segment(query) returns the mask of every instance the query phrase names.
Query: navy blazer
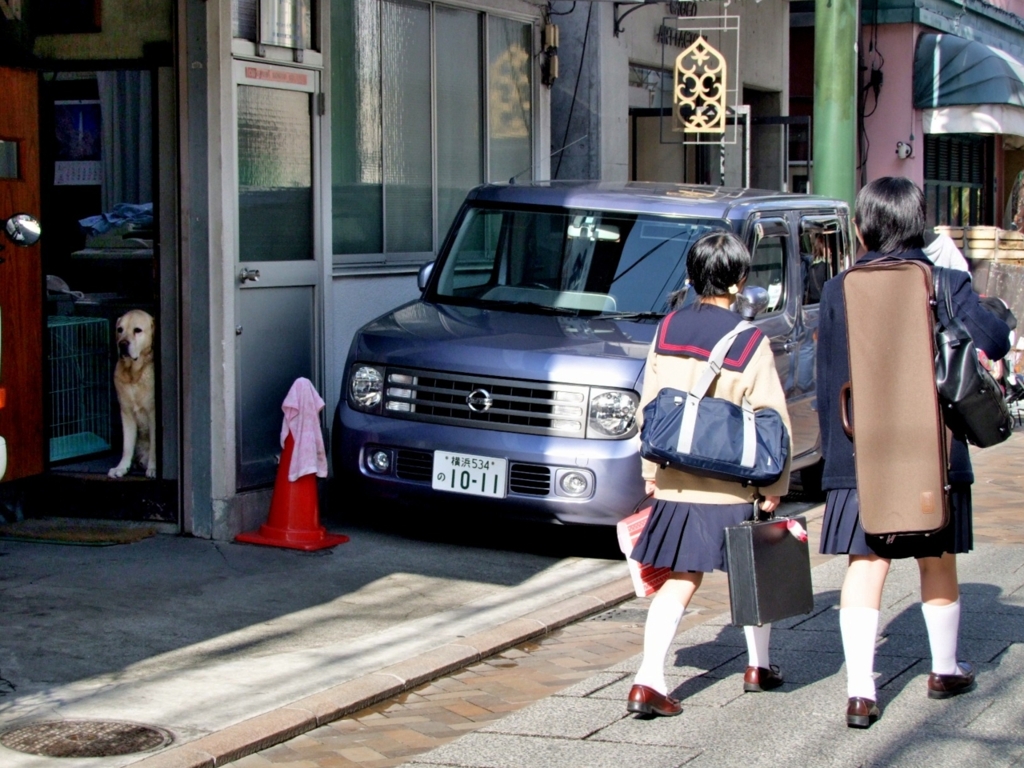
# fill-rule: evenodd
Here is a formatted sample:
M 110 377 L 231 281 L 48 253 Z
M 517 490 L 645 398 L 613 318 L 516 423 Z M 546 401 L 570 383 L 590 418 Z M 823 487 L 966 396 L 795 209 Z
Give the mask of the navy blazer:
M 842 274 L 825 283 L 821 298 L 817 350 L 817 404 L 824 464 L 822 487 L 827 490 L 857 488 L 852 439 L 843 430 L 839 402 L 840 389 L 850 378 L 845 305 L 842 290 Z M 950 287 L 954 313 L 969 330 L 976 346 L 981 349 L 992 359 L 1003 358 L 1010 350 L 1009 329 L 1005 323 L 981 305 L 968 273 L 958 270 L 947 270 L 950 275 Z M 973 483 L 974 479 L 967 444 L 962 436 L 954 436 L 949 458 L 950 466 L 948 477 L 950 483 Z M 920 249 L 889 256 L 931 263 Z M 858 259 L 858 265 L 881 257 L 872 251 Z

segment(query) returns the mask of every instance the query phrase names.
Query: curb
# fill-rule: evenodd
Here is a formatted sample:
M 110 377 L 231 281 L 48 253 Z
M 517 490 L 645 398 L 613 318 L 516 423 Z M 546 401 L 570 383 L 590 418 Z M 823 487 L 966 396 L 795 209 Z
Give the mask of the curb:
M 181 745 L 172 747 L 130 764 L 135 768 L 216 768 L 282 742 L 385 700 L 428 681 L 445 675 L 512 647 L 624 602 L 635 596 L 631 578 L 625 577 L 484 631 L 460 639 L 372 673 L 338 685 Z

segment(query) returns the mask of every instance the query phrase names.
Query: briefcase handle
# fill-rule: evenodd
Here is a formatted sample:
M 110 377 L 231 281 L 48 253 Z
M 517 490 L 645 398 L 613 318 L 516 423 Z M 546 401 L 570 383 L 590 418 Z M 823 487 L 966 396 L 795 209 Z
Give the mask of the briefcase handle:
M 852 394 L 851 382 L 847 382 L 840 388 L 840 401 L 839 405 L 843 429 L 845 433 L 848 437 L 853 438 L 854 434 L 853 426 L 850 417 L 850 401 Z
M 767 522 L 776 518 L 774 510 L 767 512 L 760 507 L 760 502 L 764 500 L 764 496 L 755 492 L 753 502 L 753 514 L 752 519 L 741 524 L 754 524 L 758 522 Z

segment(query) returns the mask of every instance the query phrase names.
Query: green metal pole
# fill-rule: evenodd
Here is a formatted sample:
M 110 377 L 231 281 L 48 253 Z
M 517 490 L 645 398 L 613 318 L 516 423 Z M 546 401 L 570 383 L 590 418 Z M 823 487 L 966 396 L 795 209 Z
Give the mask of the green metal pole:
M 846 200 L 852 207 L 856 193 L 857 138 L 857 80 L 858 0 L 815 0 L 815 52 L 813 130 L 813 193 Z

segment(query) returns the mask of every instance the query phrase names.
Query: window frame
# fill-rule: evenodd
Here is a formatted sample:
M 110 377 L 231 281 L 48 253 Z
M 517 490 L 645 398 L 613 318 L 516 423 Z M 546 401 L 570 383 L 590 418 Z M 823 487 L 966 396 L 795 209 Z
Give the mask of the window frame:
M 541 18 L 490 7 L 471 7 L 455 2 L 439 2 L 435 0 L 398 0 L 428 6 L 430 16 L 430 133 L 431 155 L 431 229 L 432 249 L 428 251 L 398 252 L 333 253 L 333 233 L 329 231 L 328 240 L 332 246 L 333 269 L 361 273 L 414 273 L 424 264 L 436 259 L 444 246 L 451 226 L 458 224 L 462 214 L 461 206 L 453 221 L 442 229 L 439 220 L 437 93 L 437 62 L 436 13 L 438 8 L 474 13 L 479 19 L 480 51 L 480 103 L 482 174 L 479 184 L 488 183 L 491 177 L 491 143 L 493 139 L 488 95 L 490 91 L 490 18 L 495 17 L 520 23 L 529 27 L 530 49 L 530 172 L 535 177 L 541 165 L 542 115 L 548 112 L 541 107 L 541 78 L 538 55 Z M 387 195 L 385 188 L 381 205 L 382 226 L 386 232 Z M 328 132 L 329 144 L 333 153 L 334 129 L 332 125 Z M 333 206 L 327 211 L 327 220 L 333 224 Z M 317 0 L 330 6 L 333 0 Z M 333 201 L 333 193 L 329 190 L 328 199 Z M 383 0 L 378 0 L 378 6 L 383 7 Z M 387 98 L 382 90 L 381 99 Z
M 818 223 L 824 225 L 835 224 L 838 248 L 833 252 L 831 262 L 832 269 L 829 279 L 838 275 L 849 266 L 849 257 L 850 249 L 844 217 L 837 213 L 800 213 L 797 232 L 798 253 L 802 252 L 800 248 L 804 234 L 806 223 Z M 821 302 L 809 303 L 805 302 L 806 286 L 802 286 L 800 297 L 801 305 L 807 307 L 818 307 Z
M 782 278 L 781 283 L 783 292 L 777 305 L 773 310 L 764 312 L 758 317 L 770 317 L 782 314 L 786 311 L 790 298 L 789 284 L 790 256 L 792 233 L 786 219 L 782 216 L 771 216 L 769 217 L 757 217 L 750 222 L 748 238 L 748 247 L 750 251 L 752 268 L 759 242 L 764 239 L 779 237 L 782 241 Z M 767 228 L 771 228 L 770 233 L 763 233 Z

